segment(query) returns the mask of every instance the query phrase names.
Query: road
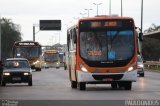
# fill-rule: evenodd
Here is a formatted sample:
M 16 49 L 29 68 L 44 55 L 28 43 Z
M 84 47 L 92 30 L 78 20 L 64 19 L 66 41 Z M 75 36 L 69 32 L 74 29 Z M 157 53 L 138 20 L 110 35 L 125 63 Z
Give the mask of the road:
M 68 78 L 68 72 L 62 68 L 60 69 L 48 68 L 50 69 L 44 69 L 40 72 L 37 72 L 33 71 L 33 86 L 29 86 L 26 84 L 9 84 L 5 87 L 0 87 L 0 99 L 4 99 L 25 100 L 130 100 L 137 99 L 156 100 L 160 100 L 160 73 L 150 72 L 145 72 L 145 77 L 138 77 L 138 81 L 133 83 L 132 90 L 130 91 L 125 90 L 121 89 L 112 90 L 110 84 L 100 84 L 87 85 L 87 87 L 86 91 L 81 91 L 78 89 L 72 89 L 70 86 L 70 82 Z

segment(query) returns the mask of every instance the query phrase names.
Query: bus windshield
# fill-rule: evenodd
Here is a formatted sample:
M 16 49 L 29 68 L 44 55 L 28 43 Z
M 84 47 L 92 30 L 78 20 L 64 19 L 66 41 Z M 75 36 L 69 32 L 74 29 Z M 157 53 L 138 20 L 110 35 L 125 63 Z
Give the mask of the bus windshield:
M 16 57 L 21 57 L 29 59 L 32 58 L 38 58 L 40 54 L 40 50 L 39 49 L 41 48 L 37 47 L 20 47 L 16 48 L 15 52 L 16 50 Z
M 120 30 L 116 31 L 112 30 L 104 31 L 90 31 L 80 32 L 80 51 L 81 57 L 87 60 L 92 61 L 99 61 L 103 62 L 107 61 L 124 60 L 131 58 L 133 56 L 134 46 L 133 31 L 131 30 Z
M 59 54 L 57 53 L 55 54 L 45 54 L 45 61 L 50 62 L 54 62 L 58 61 L 59 57 Z

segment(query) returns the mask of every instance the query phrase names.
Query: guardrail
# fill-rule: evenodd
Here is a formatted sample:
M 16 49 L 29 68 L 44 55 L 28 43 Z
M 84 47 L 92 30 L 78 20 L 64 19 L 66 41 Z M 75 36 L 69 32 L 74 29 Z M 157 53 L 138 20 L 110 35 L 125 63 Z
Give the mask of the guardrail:
M 160 70 L 160 62 L 158 61 L 147 61 L 144 63 L 144 67 L 148 69 L 151 69 Z

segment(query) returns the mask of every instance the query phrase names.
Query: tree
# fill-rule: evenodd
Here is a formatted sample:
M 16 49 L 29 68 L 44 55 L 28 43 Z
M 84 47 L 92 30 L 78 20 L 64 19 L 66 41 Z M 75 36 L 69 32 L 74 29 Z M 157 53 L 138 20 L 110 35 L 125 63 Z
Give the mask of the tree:
M 0 22 L 1 22 L 1 42 L 2 42 L 1 44 L 2 48 L 1 46 L 2 52 L 1 50 L 2 61 L 3 61 L 7 58 L 12 57 L 12 47 L 15 41 L 21 41 L 22 39 L 20 31 L 20 29 L 19 25 L 14 24 L 11 20 L 11 19 L 2 18 Z
M 156 24 L 151 24 L 151 26 L 143 32 L 146 33 L 157 31 L 160 30 L 160 26 L 154 25 Z
M 142 44 L 143 57 L 145 60 L 152 61 L 159 61 L 160 57 L 159 53 L 160 55 L 160 39 L 151 37 L 146 37 L 148 36 L 144 37 L 143 46 Z M 157 31 L 160 30 L 160 26 L 158 26 L 154 24 L 152 24 L 148 29 L 143 32 L 146 33 Z

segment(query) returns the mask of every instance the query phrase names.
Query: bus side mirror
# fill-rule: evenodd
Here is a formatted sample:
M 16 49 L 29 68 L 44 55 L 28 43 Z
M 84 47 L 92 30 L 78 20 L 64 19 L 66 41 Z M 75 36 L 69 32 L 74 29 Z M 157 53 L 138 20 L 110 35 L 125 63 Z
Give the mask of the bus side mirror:
M 139 33 L 139 40 L 142 41 L 143 41 L 143 33 Z

